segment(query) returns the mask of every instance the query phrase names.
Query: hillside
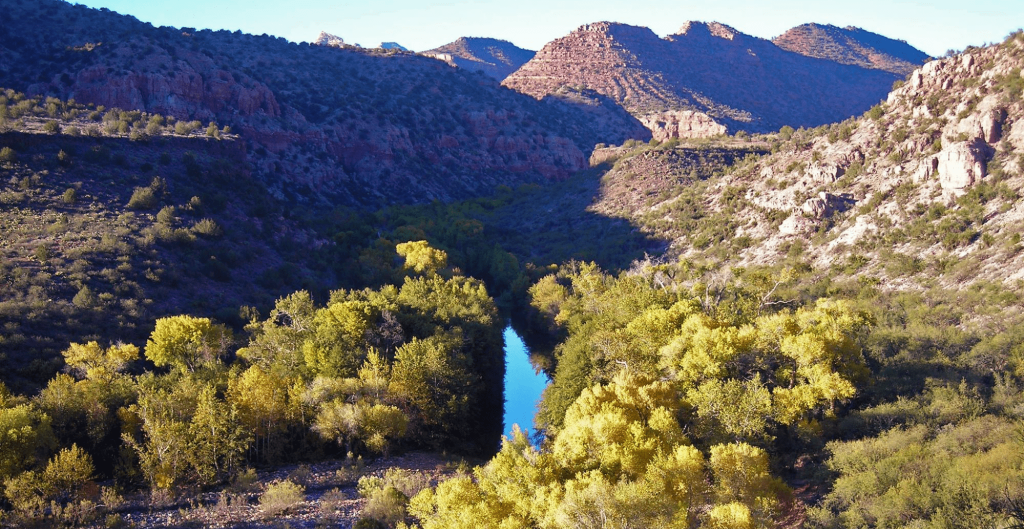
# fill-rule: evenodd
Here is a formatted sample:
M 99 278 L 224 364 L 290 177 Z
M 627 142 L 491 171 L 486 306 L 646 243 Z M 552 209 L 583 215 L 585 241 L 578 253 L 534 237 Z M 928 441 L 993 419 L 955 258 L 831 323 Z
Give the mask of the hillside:
M 548 43 L 536 56 L 502 83 L 537 98 L 557 91 L 562 87 L 573 86 L 591 89 L 619 103 L 651 129 L 655 138 L 712 136 L 728 131 L 768 132 L 784 126 L 818 126 L 859 114 L 883 98 L 894 81 L 902 77 L 888 72 L 817 59 L 784 50 L 769 41 L 746 35 L 719 23 L 689 22 L 676 34 L 661 38 L 646 28 L 603 22 L 583 26 L 569 35 Z
M 432 56 L 455 66 L 471 71 L 479 71 L 499 81 L 503 80 L 535 56 L 535 52 L 518 47 L 507 41 L 489 38 L 461 37 L 455 41 L 440 47 L 422 52 L 423 55 Z
M 101 113 L 91 107 L 52 100 L 33 100 L 11 90 L 0 91 L 0 274 L 0 323 L 5 331 L 0 342 L 2 380 L 16 389 L 44 382 L 62 366 L 58 353 L 72 341 L 111 340 L 137 341 L 148 334 L 153 317 L 185 312 L 212 315 L 238 326 L 246 321 L 239 311 L 241 305 L 266 309 L 281 295 L 303 287 L 322 294 L 331 286 L 356 281 L 359 271 L 324 233 L 332 223 L 313 223 L 276 198 L 247 170 L 245 145 L 237 136 L 181 122 L 169 124 L 163 116 L 111 111 Z M 127 138 L 117 132 L 121 126 L 147 130 Z
M 1024 41 L 1018 33 L 999 46 L 969 50 L 959 56 L 933 61 L 913 72 L 906 83 L 861 117 L 813 129 L 787 130 L 765 138 L 773 153 L 760 158 L 749 158 L 724 170 L 722 176 L 705 180 L 698 186 L 678 186 L 662 199 L 641 208 L 618 208 L 604 201 L 591 207 L 606 214 L 628 218 L 651 234 L 674 241 L 672 254 L 744 264 L 772 264 L 797 256 L 819 269 L 881 280 L 888 288 L 962 287 L 969 284 L 991 282 L 1009 287 L 1024 277 L 1019 258 L 1024 203 L 1020 198 L 1024 189 L 1024 106 L 1022 102 Z M 625 163 L 636 154 L 628 154 L 604 178 L 611 183 L 627 176 Z M 622 150 L 606 149 L 613 159 Z M 667 163 L 664 155 L 658 155 L 659 164 Z M 640 173 L 649 179 L 657 173 Z
M 492 81 L 424 57 L 398 51 L 299 45 L 275 37 L 163 27 L 158 29 L 129 17 L 54 0 L 11 0 L 4 3 L 9 18 L 20 23 L 0 27 L 0 84 L 26 93 L 155 113 L 228 125 L 243 138 L 252 174 L 270 187 L 276 196 L 312 203 L 333 203 L 365 207 L 396 203 L 464 198 L 488 192 L 498 186 L 563 178 L 582 167 L 594 143 L 619 142 L 644 129 L 623 111 L 613 116 L 608 127 L 595 122 L 594 106 L 557 99 L 541 102 L 502 88 Z
M 902 41 L 896 40 L 852 26 L 844 28 L 828 25 L 821 25 L 812 23 L 794 27 L 771 41 L 780 48 L 811 57 L 821 58 L 840 63 L 884 70 L 904 77 L 920 66 L 928 59 L 928 55 Z

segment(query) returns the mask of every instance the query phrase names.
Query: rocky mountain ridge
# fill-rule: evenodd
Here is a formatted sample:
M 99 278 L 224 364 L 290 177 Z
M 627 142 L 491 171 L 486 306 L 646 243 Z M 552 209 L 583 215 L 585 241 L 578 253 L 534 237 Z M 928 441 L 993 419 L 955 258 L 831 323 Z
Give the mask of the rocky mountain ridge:
M 598 142 L 620 142 L 643 126 L 621 111 L 609 126 L 596 125 L 592 107 L 556 99 L 540 102 L 503 88 L 488 79 L 448 67 L 434 60 L 395 50 L 369 50 L 302 45 L 267 36 L 153 27 L 132 18 L 53 0 L 11 0 L 4 3 L 20 24 L 0 26 L 0 84 L 35 95 L 43 95 L 230 125 L 245 141 L 252 172 L 280 197 L 312 203 L 373 207 L 393 203 L 459 199 L 489 192 L 497 186 L 562 178 L 585 166 L 589 150 Z
M 808 56 L 830 60 L 836 62 L 883 70 L 905 77 L 925 62 L 930 57 L 904 41 L 896 40 L 852 26 L 841 28 L 831 25 L 822 25 L 810 23 L 792 28 L 771 41 L 781 48 Z
M 750 36 L 720 23 L 688 22 L 675 34 L 660 38 L 647 28 L 606 22 L 584 25 L 567 36 L 548 43 L 534 58 L 506 79 L 502 84 L 539 98 L 567 86 L 589 88 L 612 99 L 643 121 L 657 138 L 710 136 L 721 132 L 723 127 L 730 131 L 767 132 L 785 126 L 817 126 L 859 114 L 886 96 L 893 82 L 902 76 L 888 72 L 809 57 L 782 49 L 769 41 Z
M 517 47 L 510 42 L 498 39 L 470 37 L 463 37 L 445 45 L 421 53 L 447 62 L 452 65 L 472 71 L 480 71 L 491 77 L 501 81 L 534 57 L 536 52 Z

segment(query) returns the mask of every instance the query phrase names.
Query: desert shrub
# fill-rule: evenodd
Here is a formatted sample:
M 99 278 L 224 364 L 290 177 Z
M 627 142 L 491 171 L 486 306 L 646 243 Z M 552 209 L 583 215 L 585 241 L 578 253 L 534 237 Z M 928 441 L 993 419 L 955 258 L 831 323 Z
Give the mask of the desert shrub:
M 96 306 L 98 299 L 96 296 L 88 286 L 83 286 L 75 296 L 73 297 L 72 302 L 76 307 L 83 308 L 90 308 Z
M 142 210 L 146 210 L 154 208 L 157 204 L 158 200 L 157 196 L 152 187 L 136 187 L 127 205 L 128 208 Z
M 176 206 L 165 206 L 157 213 L 156 218 L 157 223 L 164 226 L 173 227 L 178 221 Z
M 0 151 L 0 162 L 13 162 L 17 161 L 17 154 L 12 148 L 8 147 L 3 147 Z
M 47 245 L 40 245 L 36 247 L 34 252 L 34 256 L 38 261 L 43 262 L 48 261 L 52 257 L 52 253 L 50 249 Z
M 279 515 L 294 509 L 305 500 L 303 487 L 288 480 L 271 483 L 259 499 L 261 509 L 266 515 L 273 516 Z
M 228 490 L 238 493 L 255 491 L 258 486 L 258 476 L 256 470 L 250 467 L 245 469 L 245 471 L 237 473 L 233 478 L 229 487 Z
M 66 204 L 70 205 L 75 203 L 77 199 L 77 190 L 73 188 L 69 188 L 62 194 L 62 202 Z
M 51 120 L 45 122 L 43 126 L 43 131 L 50 134 L 58 134 L 61 132 L 61 128 L 59 122 Z
M 195 223 L 193 227 L 193 232 L 203 237 L 212 238 L 220 237 L 223 233 L 223 231 L 219 225 L 213 220 L 208 218 L 205 218 Z
M 322 516 L 329 517 L 335 515 L 342 507 L 348 499 L 347 495 L 335 487 L 329 491 L 325 492 L 321 498 L 319 504 L 320 511 Z

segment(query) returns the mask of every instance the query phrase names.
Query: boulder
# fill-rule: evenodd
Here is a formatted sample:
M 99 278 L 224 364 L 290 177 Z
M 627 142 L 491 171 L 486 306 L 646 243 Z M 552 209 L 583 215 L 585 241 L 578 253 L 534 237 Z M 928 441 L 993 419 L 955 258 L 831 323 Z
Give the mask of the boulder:
M 812 178 L 815 183 L 822 184 L 827 184 L 835 182 L 845 171 L 836 164 L 830 163 L 818 164 L 816 163 L 807 168 L 806 174 Z

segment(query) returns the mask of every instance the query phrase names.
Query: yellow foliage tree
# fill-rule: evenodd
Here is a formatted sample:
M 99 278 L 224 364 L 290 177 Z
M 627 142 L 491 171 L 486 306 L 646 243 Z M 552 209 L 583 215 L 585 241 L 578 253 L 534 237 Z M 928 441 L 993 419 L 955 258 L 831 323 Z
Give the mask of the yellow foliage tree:
M 396 252 L 405 259 L 404 268 L 411 270 L 417 274 L 430 275 L 436 274 L 438 271 L 447 267 L 447 263 L 448 257 L 446 252 L 433 248 L 424 240 L 401 243 L 396 245 Z
M 171 365 L 184 371 L 193 371 L 201 365 L 214 362 L 223 354 L 231 339 L 231 333 L 226 327 L 213 323 L 209 318 L 198 318 L 186 315 L 180 315 L 157 319 L 154 330 L 147 341 L 145 352 L 146 357 L 158 366 Z
M 115 344 L 105 350 L 95 341 L 91 341 L 85 344 L 72 343 L 62 354 L 68 367 L 86 378 L 103 382 L 109 382 L 116 374 L 121 372 L 127 365 L 139 358 L 139 348 L 131 344 Z

